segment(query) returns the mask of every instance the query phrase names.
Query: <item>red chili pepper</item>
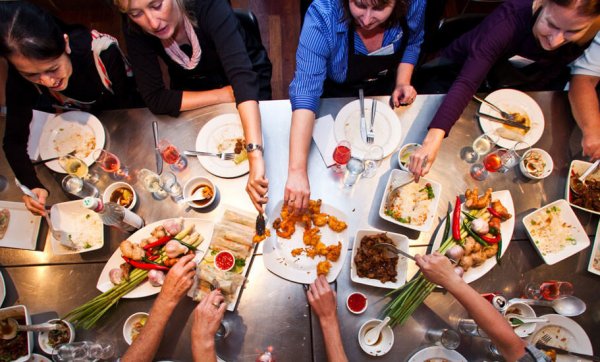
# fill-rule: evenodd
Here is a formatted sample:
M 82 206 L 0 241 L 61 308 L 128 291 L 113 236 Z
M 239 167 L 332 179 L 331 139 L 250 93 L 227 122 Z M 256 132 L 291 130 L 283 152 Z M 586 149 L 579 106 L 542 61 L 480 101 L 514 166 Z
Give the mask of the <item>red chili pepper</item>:
M 487 209 L 489 213 L 493 216 L 501 219 L 502 221 L 503 219 L 503 218 L 497 211 L 496 212 L 493 208 L 489 207 Z
M 161 246 L 165 244 L 173 238 L 169 235 L 165 236 L 160 238 L 156 241 L 146 245 L 142 248 L 145 250 L 148 250 L 156 247 Z
M 456 197 L 456 202 L 453 214 L 452 232 L 454 240 L 459 241 L 461 240 L 460 224 L 461 206 L 461 201 L 459 196 Z
M 486 235 L 481 235 L 480 237 L 485 241 L 488 243 L 493 244 L 495 244 L 501 241 L 501 234 L 499 233 L 498 232 L 495 236 L 491 237 L 490 237 Z
M 147 263 L 136 261 L 126 257 L 123 257 L 124 260 L 132 266 L 136 268 L 147 270 L 154 269 L 165 271 L 169 271 L 170 270 L 168 267 L 161 265 L 151 263 Z

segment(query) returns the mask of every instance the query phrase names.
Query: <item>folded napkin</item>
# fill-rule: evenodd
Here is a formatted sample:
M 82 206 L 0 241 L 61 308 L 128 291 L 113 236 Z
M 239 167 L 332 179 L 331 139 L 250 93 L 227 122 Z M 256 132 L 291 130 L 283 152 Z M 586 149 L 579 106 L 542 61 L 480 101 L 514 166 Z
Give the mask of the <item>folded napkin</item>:
M 326 116 L 316 119 L 313 131 L 313 138 L 322 157 L 322 158 L 328 168 L 334 165 L 333 154 L 335 148 L 337 144 L 334 133 L 334 120 L 331 115 L 326 115 Z
M 40 157 L 40 152 L 39 148 L 41 137 L 42 131 L 44 126 L 47 121 L 55 116 L 55 114 L 49 113 L 33 110 L 33 114 L 32 119 L 30 123 L 30 133 L 28 141 L 27 150 L 29 156 L 31 160 L 36 160 Z

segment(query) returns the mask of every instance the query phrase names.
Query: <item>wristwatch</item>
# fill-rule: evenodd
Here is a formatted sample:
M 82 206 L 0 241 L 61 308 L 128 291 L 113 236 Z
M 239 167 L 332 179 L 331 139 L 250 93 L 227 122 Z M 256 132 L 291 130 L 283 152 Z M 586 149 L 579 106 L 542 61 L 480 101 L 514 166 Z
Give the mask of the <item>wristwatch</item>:
M 249 154 L 250 153 L 257 150 L 261 151 L 261 153 L 265 153 L 264 152 L 263 146 L 259 144 L 250 143 L 246 145 L 246 150 Z

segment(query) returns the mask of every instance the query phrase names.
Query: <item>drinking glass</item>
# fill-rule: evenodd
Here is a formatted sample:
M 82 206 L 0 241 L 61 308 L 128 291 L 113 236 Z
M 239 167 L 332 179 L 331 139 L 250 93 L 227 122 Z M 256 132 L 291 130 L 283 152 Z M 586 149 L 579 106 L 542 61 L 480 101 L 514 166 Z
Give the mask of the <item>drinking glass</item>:
M 477 161 L 480 157 L 488 153 L 496 144 L 499 138 L 493 134 L 485 133 L 476 138 L 473 142 L 472 146 L 466 147 L 466 149 L 463 153 L 463 159 L 468 163 L 473 163 Z
M 175 175 L 171 172 L 164 172 L 161 176 L 162 181 L 164 190 L 170 195 L 173 200 L 177 202 L 183 198 L 182 194 L 183 194 L 182 188 Z
M 439 344 L 447 349 L 452 350 L 456 349 L 460 344 L 460 335 L 455 331 L 451 329 L 428 329 L 425 335 L 427 340 L 435 344 Z
M 151 192 L 154 198 L 158 200 L 164 200 L 168 195 L 167 191 L 164 190 L 162 181 L 159 175 L 147 169 L 142 169 L 138 171 L 138 180 L 140 180 L 143 186 L 147 191 Z
M 120 159 L 114 154 L 110 152 L 103 149 L 99 149 L 94 151 L 93 157 L 97 160 L 96 161 L 105 172 L 109 173 L 110 177 L 116 180 L 120 180 L 124 178 L 128 178 L 128 169 L 126 166 L 122 165 Z
M 81 198 L 89 197 L 98 197 L 100 191 L 94 185 L 82 179 L 75 176 L 70 175 L 66 175 L 62 180 L 61 185 L 64 191 Z
M 383 156 L 383 148 L 378 145 L 372 145 L 368 150 L 365 156 L 364 161 L 365 169 L 361 177 L 368 178 L 373 177 L 375 174 L 377 169 L 381 163 Z
M 345 140 L 341 140 L 337 145 L 333 153 L 333 159 L 336 163 L 332 169 L 337 173 L 342 173 L 346 164 L 350 161 L 351 155 L 351 146 L 349 142 Z
M 533 299 L 537 299 L 554 300 L 561 297 L 569 296 L 573 294 L 573 286 L 570 282 L 553 280 L 541 282 L 535 282 L 528 283 L 525 289 L 525 294 L 527 298 Z
M 481 329 L 479 327 L 473 319 L 460 319 L 458 322 L 458 330 L 461 334 L 465 335 L 483 337 L 487 337 L 487 334 Z
M 523 156 L 531 147 L 525 142 L 518 142 L 510 149 L 501 148 L 489 153 L 484 159 L 482 168 L 480 164 L 472 165 L 470 172 L 471 176 L 475 179 L 481 181 L 486 179 L 490 173 L 487 172 L 496 172 L 505 173 L 518 164 Z M 524 145 L 527 146 L 521 150 L 517 150 Z
M 355 158 L 351 158 L 346 165 L 346 169 L 344 175 L 343 182 L 345 187 L 352 187 L 358 180 L 361 175 L 365 169 L 365 164 L 359 159 Z
M 166 139 L 160 139 L 158 146 L 159 150 L 164 161 L 169 164 L 171 169 L 176 172 L 182 171 L 186 168 L 188 163 L 186 157 L 180 153 L 176 146 L 175 146 Z
M 66 155 L 60 157 L 58 161 L 61 167 L 70 175 L 83 179 L 90 181 L 88 182 L 96 183 L 98 180 L 98 175 L 95 173 L 90 171 L 86 163 L 81 159 L 75 156 L 71 155 Z
M 108 343 L 96 343 L 89 341 L 82 341 L 80 342 L 72 342 L 55 346 L 52 355 L 52 360 L 56 362 L 61 362 L 65 361 L 74 362 L 94 361 L 100 359 L 108 359 L 114 356 L 114 347 Z

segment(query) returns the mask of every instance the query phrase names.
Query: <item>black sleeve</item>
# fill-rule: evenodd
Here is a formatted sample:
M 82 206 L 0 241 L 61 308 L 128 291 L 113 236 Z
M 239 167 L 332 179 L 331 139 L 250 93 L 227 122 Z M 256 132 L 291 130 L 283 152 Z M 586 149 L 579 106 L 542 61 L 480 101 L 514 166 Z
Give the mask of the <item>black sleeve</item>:
M 8 76 L 5 89 L 7 109 L 6 124 L 3 147 L 7 160 L 16 176 L 22 184 L 30 188 L 44 188 L 37 176 L 27 152 L 27 145 L 30 132 L 29 126 L 32 118 L 32 111 L 35 100 L 39 94 L 33 85 L 25 79 L 9 64 Z
M 180 111 L 182 99 L 182 90 L 171 90 L 166 88 L 162 78 L 162 73 L 159 61 L 159 56 L 154 47 L 153 40 L 151 35 L 147 35 L 129 25 L 125 19 L 123 27 L 128 51 L 128 55 L 133 67 L 136 83 L 144 101 L 149 109 L 156 114 L 168 114 L 176 117 Z
M 237 19 L 227 1 L 223 0 L 197 0 L 196 14 L 198 25 L 202 27 L 205 33 L 211 38 L 215 46 L 227 78 L 232 86 L 237 104 L 250 100 L 259 100 L 259 95 L 258 76 L 254 70 L 246 49 L 246 47 L 239 29 L 239 24 Z
M 139 106 L 139 98 L 133 77 L 128 77 L 122 53 L 119 49 L 118 45 L 114 44 L 109 47 L 100 53 L 100 57 L 106 69 L 109 78 L 112 84 L 112 88 L 114 93 L 114 100 L 110 106 L 118 109 L 127 108 L 131 108 Z

